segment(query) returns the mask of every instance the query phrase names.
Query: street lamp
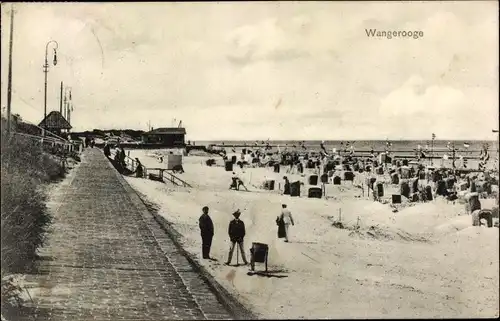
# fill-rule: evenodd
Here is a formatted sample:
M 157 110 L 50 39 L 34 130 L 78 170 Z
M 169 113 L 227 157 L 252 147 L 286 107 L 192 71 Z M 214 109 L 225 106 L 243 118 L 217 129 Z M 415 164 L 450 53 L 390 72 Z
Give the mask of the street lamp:
M 432 133 L 431 149 L 431 165 L 433 165 L 434 149 L 434 141 L 436 137 L 435 133 Z
M 57 64 L 57 53 L 58 45 L 57 41 L 53 40 L 50 40 L 46 45 L 45 57 L 45 61 L 44 66 L 43 65 L 45 75 L 44 90 L 44 130 L 46 127 L 47 107 L 47 77 L 49 65 L 48 62 L 48 48 L 50 44 L 54 44 L 56 46 L 52 49 L 54 50 L 53 65 L 56 66 Z

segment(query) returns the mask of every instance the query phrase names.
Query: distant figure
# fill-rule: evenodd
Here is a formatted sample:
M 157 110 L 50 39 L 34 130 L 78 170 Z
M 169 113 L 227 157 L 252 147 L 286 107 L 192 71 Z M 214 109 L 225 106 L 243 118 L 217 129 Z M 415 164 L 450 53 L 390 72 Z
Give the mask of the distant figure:
M 241 254 L 242 259 L 245 265 L 249 263 L 246 259 L 243 242 L 246 233 L 245 228 L 244 222 L 239 219 L 241 213 L 239 209 L 233 213 L 234 219 L 230 222 L 228 230 L 229 238 L 230 236 L 231 245 L 228 258 L 226 265 L 228 265 L 231 263 L 234 250 L 236 244 L 238 244 L 238 247 Z
M 284 223 L 285 227 L 285 242 L 289 242 L 289 235 L 290 237 L 289 230 L 289 226 L 294 224 L 293 218 L 291 212 L 287 209 L 287 205 L 286 204 L 282 204 L 282 208 L 281 217 Z
M 109 146 L 108 142 L 105 142 L 105 144 L 103 148 L 104 155 L 109 158 L 111 154 L 110 150 L 110 146 Z
M 232 182 L 229 188 L 230 190 L 232 189 L 239 190 L 240 186 L 243 186 L 247 192 L 248 190 L 241 179 L 233 172 Z
M 116 151 L 114 157 L 114 162 L 115 166 L 120 173 L 124 172 L 123 171 L 123 168 L 122 163 L 120 157 L 120 151 L 118 147 L 117 146 Z
M 175 165 L 172 169 L 172 172 L 175 173 L 182 173 L 180 174 L 184 173 L 184 170 L 182 165 L 181 164 L 177 164 L 179 165 Z
M 125 151 L 123 147 L 121 147 L 119 157 L 120 163 L 121 161 L 121 166 L 124 168 L 126 168 L 126 164 L 125 159 L 126 159 L 126 155 Z
M 144 176 L 143 167 L 141 163 L 138 158 L 135 158 L 136 162 L 137 162 L 136 173 L 136 177 L 138 177 L 142 178 Z
M 323 140 L 320 144 L 320 147 L 323 152 L 327 155 L 328 155 L 328 153 L 324 145 L 324 141 Z
M 284 222 L 283 217 L 283 215 L 281 215 L 276 218 L 276 223 L 278 226 L 278 238 L 285 238 L 286 236 L 286 231 Z
M 290 183 L 288 178 L 286 177 L 288 176 L 284 176 L 283 178 L 285 181 L 284 186 L 284 190 L 283 194 L 286 195 L 290 195 Z
M 89 137 L 85 137 L 84 143 L 85 141 L 85 146 L 83 147 L 88 147 L 90 143 L 90 138 Z
M 95 145 L 95 141 L 93 137 L 90 142 L 91 149 L 92 147 L 93 149 Z
M 212 221 L 209 215 L 209 209 L 206 205 L 202 209 L 203 214 L 199 217 L 199 225 L 202 241 L 202 253 L 203 259 L 210 259 L 210 250 L 214 233 L 214 226 Z

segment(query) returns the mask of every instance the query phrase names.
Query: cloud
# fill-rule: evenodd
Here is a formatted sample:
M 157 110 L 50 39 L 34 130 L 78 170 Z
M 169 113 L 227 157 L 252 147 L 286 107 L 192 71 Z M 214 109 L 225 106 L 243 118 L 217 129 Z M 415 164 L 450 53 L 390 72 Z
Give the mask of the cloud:
M 450 138 L 450 132 L 460 138 L 477 137 L 485 137 L 497 124 L 495 118 L 487 116 L 498 114 L 498 103 L 494 103 L 495 92 L 488 89 L 479 87 L 462 91 L 450 86 L 428 85 L 420 76 L 413 76 L 400 87 L 394 90 L 381 100 L 379 109 L 381 114 L 386 120 L 384 128 L 387 135 L 395 135 L 402 128 L 406 129 L 405 136 L 416 138 L 426 137 L 432 132 L 441 137 Z
M 442 136 L 490 137 L 479 129 L 494 123 L 498 113 L 498 34 L 497 3 L 481 2 L 472 6 L 468 3 L 372 3 L 338 2 L 222 3 L 69 4 L 19 4 L 16 20 L 13 105 L 15 110 L 39 123 L 43 113 L 43 74 L 41 70 L 46 41 L 53 39 L 58 40 L 60 63 L 49 71 L 48 102 L 49 110 L 58 108 L 59 82 L 72 86 L 75 108 L 73 124 L 77 130 L 98 127 L 144 127 L 147 120 L 155 120 L 157 126 L 168 124 L 173 117 L 182 118 L 193 140 L 210 136 L 214 139 L 259 136 L 280 139 L 300 137 L 304 139 L 406 137 L 426 137 L 432 127 Z M 366 37 L 365 28 L 378 28 L 382 30 L 423 30 L 426 35 L 420 39 L 375 39 Z M 7 60 L 2 58 L 2 102 L 6 96 Z M 2 33 L 2 57 L 8 57 L 8 33 Z M 10 20 L 3 10 L 2 28 Z M 278 110 L 274 107 L 281 98 L 282 102 Z
M 276 18 L 264 20 L 256 24 L 243 26 L 230 33 L 227 40 L 229 44 L 229 52 L 227 55 L 228 60 L 236 64 L 245 65 L 261 61 L 267 61 L 280 62 L 309 57 L 310 53 L 304 47 L 299 45 L 303 36 L 308 34 L 308 30 L 311 26 L 310 20 L 306 17 L 302 16 L 297 16 L 286 22 L 281 22 Z

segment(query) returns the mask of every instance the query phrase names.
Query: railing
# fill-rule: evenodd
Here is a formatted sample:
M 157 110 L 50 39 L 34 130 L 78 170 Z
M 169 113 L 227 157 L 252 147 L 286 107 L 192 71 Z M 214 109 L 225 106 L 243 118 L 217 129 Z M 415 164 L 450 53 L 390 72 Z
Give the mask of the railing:
M 147 171 L 151 171 L 158 170 L 159 172 L 159 177 L 165 178 L 166 179 L 175 185 L 180 186 L 188 187 L 192 187 L 191 185 L 178 177 L 169 172 L 168 169 L 162 168 L 146 168 L 146 173 L 145 173 L 147 176 Z M 164 176 L 165 172 L 167 175 L 167 177 Z
M 76 148 L 76 144 L 68 141 L 54 134 L 55 137 L 45 136 L 40 136 L 18 132 L 11 132 L 12 137 L 16 136 L 30 139 L 34 142 L 38 144 L 42 150 L 54 156 L 58 157 L 60 161 L 63 168 L 67 165 L 67 158 L 72 157 L 77 159 L 76 155 L 78 151 Z
M 173 184 L 177 186 L 189 187 L 192 188 L 192 186 L 191 185 L 180 178 L 169 172 L 169 170 L 165 168 L 147 168 L 141 164 L 145 170 L 143 175 L 147 176 L 148 175 L 148 171 L 153 171 L 157 170 L 159 171 L 158 176 L 165 179 L 169 181 Z M 136 161 L 127 155 L 125 157 L 125 161 L 126 165 L 131 167 L 130 168 L 133 170 L 135 170 L 137 166 L 137 161 Z M 111 154 L 113 158 L 115 157 L 116 153 L 116 151 L 111 151 Z

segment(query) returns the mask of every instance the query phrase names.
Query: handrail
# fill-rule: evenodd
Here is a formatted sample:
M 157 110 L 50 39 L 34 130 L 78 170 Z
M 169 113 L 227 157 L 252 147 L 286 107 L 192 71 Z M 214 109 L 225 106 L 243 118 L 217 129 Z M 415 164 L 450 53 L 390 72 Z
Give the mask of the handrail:
M 35 135 L 17 132 L 13 132 L 13 134 L 18 135 L 24 136 L 50 142 L 54 142 L 60 144 L 69 145 L 74 144 L 68 141 L 62 141 L 62 140 L 50 137 L 37 136 Z
M 43 128 L 31 122 L 24 120 L 23 120 L 19 122 L 22 123 L 24 123 L 30 125 L 31 125 L 38 128 L 39 129 L 43 132 L 45 132 L 45 135 L 51 135 L 56 137 L 62 140 L 66 141 L 68 140 L 55 134 L 46 129 Z
M 191 185 L 180 178 L 169 172 L 168 173 L 169 170 L 165 168 L 148 168 L 141 164 L 144 168 L 146 171 L 146 175 L 148 170 L 159 170 L 161 178 L 165 178 L 173 184 L 179 186 L 188 187 L 192 188 L 192 186 Z M 133 170 L 136 166 L 136 161 L 129 156 L 127 155 L 125 156 L 126 164 L 129 165 L 130 163 L 130 167 L 131 166 Z M 113 151 L 110 151 L 111 155 L 115 156 L 117 152 Z M 164 175 L 165 171 L 168 175 L 166 178 Z

